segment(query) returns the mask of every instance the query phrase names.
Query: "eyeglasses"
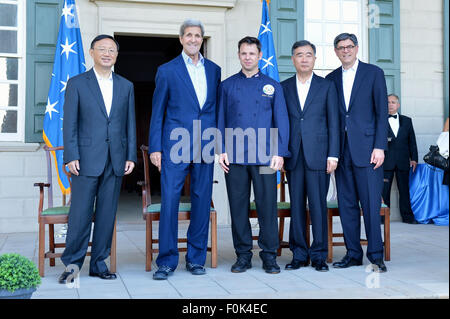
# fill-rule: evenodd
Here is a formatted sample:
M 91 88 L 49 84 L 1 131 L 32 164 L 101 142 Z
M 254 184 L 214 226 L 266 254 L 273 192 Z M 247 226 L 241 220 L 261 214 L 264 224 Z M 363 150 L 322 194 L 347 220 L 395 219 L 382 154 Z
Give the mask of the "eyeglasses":
M 341 51 L 345 50 L 349 51 L 355 48 L 355 45 L 349 45 L 347 46 L 342 46 L 335 48 L 339 51 Z
M 110 49 L 105 48 L 101 47 L 95 48 L 97 50 L 101 53 L 104 54 L 109 53 L 110 55 L 114 55 L 118 53 L 119 52 L 115 49 L 110 48 Z

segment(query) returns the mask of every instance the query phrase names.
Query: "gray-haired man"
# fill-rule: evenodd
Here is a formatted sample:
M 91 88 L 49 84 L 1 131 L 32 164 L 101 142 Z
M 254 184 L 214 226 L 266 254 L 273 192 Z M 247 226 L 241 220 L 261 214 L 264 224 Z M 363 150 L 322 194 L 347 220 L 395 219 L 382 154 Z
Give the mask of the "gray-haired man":
M 211 198 L 212 194 L 213 162 L 205 162 L 199 158 L 198 146 L 207 144 L 210 140 L 200 140 L 205 130 L 216 127 L 216 96 L 221 77 L 221 70 L 216 64 L 205 58 L 199 52 L 203 41 L 204 29 L 200 21 L 186 20 L 180 28 L 180 41 L 184 49 L 179 56 L 158 68 L 156 79 L 156 87 L 152 103 L 152 113 L 149 136 L 149 151 L 151 162 L 161 171 L 161 211 L 159 227 L 159 254 L 156 262 L 158 269 L 152 277 L 157 280 L 163 280 L 173 273 L 178 263 L 178 211 L 181 192 L 187 173 L 191 178 L 190 192 L 191 196 L 191 215 L 187 238 L 186 269 L 195 275 L 205 274 L 204 264 L 206 257 Z M 171 150 L 175 149 L 183 142 L 183 151 L 189 155 L 181 161 L 171 157 Z M 179 130 L 187 131 L 190 139 L 185 143 L 181 140 L 171 138 L 172 132 Z M 195 125 L 199 120 L 201 131 L 197 131 Z

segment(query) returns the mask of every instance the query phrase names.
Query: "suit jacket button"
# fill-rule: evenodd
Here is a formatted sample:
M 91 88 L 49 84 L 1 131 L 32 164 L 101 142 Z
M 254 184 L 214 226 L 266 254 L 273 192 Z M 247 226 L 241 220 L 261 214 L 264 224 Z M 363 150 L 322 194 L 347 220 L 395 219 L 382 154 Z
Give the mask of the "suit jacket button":
M 106 139 L 105 142 L 109 143 L 109 139 Z

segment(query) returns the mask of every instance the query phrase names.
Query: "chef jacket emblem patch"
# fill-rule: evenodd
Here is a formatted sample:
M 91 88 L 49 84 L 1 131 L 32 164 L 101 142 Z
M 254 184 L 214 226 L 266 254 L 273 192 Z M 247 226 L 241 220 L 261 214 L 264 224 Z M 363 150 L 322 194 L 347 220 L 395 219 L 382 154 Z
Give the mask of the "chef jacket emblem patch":
M 263 94 L 264 92 L 263 96 L 267 96 L 272 97 L 275 91 L 275 89 L 272 85 L 268 84 L 263 87 Z

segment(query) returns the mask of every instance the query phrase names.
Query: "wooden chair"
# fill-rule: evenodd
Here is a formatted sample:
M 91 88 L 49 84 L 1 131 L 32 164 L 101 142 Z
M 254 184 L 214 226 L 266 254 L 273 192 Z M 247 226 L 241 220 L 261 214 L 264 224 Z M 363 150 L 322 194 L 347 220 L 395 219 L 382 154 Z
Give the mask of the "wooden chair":
M 38 210 L 39 236 L 38 261 L 39 274 L 43 278 L 45 267 L 44 262 L 46 258 L 50 259 L 49 263 L 51 267 L 55 266 L 55 258 L 60 258 L 63 253 L 55 253 L 56 248 L 65 248 L 65 243 L 56 243 L 55 239 L 54 224 L 67 224 L 70 205 L 70 197 L 67 202 L 67 195 L 63 195 L 61 206 L 53 206 L 53 186 L 59 184 L 55 183 L 52 183 L 52 169 L 51 152 L 63 150 L 63 147 L 52 147 L 44 146 L 47 158 L 47 183 L 34 183 L 34 187 L 39 187 L 40 195 Z M 110 255 L 110 271 L 114 273 L 116 272 L 116 223 L 115 223 L 112 240 Z M 49 250 L 45 252 L 46 225 L 48 225 L 48 240 Z M 44 192 L 44 188 L 48 188 L 47 195 L 47 208 L 44 210 L 44 200 L 45 196 Z M 69 183 L 71 182 L 70 173 L 64 170 L 69 179 Z M 89 250 L 85 256 L 90 256 L 91 254 Z M 92 246 L 91 241 L 88 246 Z
M 334 241 L 333 238 L 343 237 L 343 233 L 333 233 L 333 216 L 340 216 L 337 201 L 330 201 L 327 203 L 328 209 L 328 255 L 327 262 L 331 263 L 333 259 L 333 246 L 343 246 L 346 244 L 341 241 Z M 383 202 L 380 211 L 380 216 L 384 216 L 385 220 L 384 225 L 384 240 L 385 260 L 390 262 L 390 209 Z M 361 245 L 367 245 L 368 241 L 365 239 L 361 239 Z M 361 209 L 361 211 L 361 217 L 363 214 Z
M 161 204 L 152 204 L 151 200 L 149 167 L 150 163 L 148 153 L 148 148 L 145 144 L 140 147 L 141 148 L 144 166 L 144 181 L 137 182 L 142 188 L 142 200 L 143 218 L 146 222 L 146 258 L 145 271 L 151 271 L 151 265 L 153 257 L 153 253 L 158 253 L 160 249 L 152 247 L 154 244 L 158 244 L 159 240 L 153 237 L 153 221 L 159 221 L 160 217 Z M 211 245 L 207 247 L 207 250 L 211 252 L 211 268 L 217 268 L 217 214 L 212 201 L 211 202 L 210 218 L 211 226 Z M 178 220 L 190 220 L 191 203 L 180 203 L 179 207 Z M 187 243 L 187 238 L 178 238 L 178 243 Z M 187 247 L 179 247 L 178 251 L 187 251 Z M 189 175 L 186 179 L 189 180 Z M 215 180 L 214 183 L 218 183 Z

